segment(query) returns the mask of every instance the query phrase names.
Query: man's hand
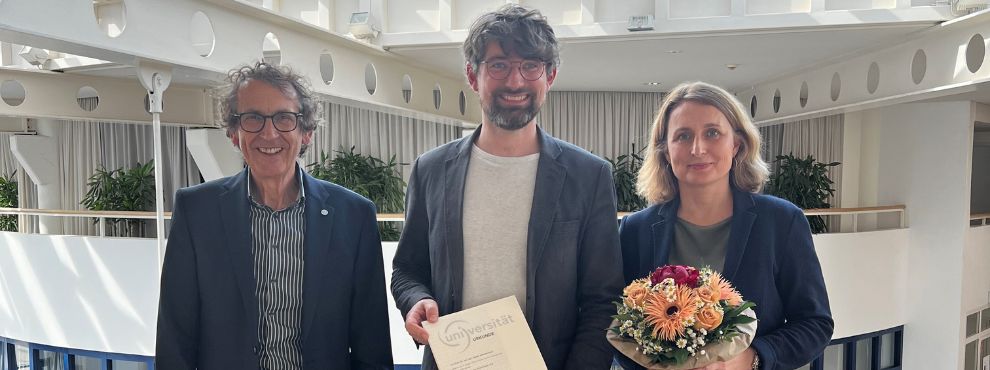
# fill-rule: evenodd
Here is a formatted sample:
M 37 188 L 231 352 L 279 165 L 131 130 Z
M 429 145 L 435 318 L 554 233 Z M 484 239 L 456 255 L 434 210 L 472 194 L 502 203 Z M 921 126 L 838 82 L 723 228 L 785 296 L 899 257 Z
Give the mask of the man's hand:
M 751 370 L 756 352 L 751 346 L 735 357 L 728 361 L 722 362 L 717 362 L 704 367 L 693 369 L 696 370 Z
M 428 340 L 429 336 L 427 331 L 423 328 L 421 322 L 426 321 L 433 323 L 437 322 L 439 316 L 437 303 L 431 299 L 423 299 L 416 303 L 408 313 L 405 319 L 405 329 L 414 340 L 421 344 L 428 344 Z

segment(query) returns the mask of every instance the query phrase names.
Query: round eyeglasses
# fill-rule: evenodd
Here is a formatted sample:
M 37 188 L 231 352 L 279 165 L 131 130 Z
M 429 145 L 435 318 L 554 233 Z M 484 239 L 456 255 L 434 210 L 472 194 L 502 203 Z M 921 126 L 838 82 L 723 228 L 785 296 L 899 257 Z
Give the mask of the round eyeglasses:
M 277 131 L 284 132 L 289 132 L 295 130 L 300 119 L 304 116 L 300 113 L 292 112 L 276 112 L 275 114 L 267 116 L 256 113 L 249 113 L 233 114 L 232 117 L 237 120 L 240 128 L 245 131 L 251 133 L 256 133 L 262 131 L 265 125 L 267 120 L 271 119 L 273 126 Z
M 487 72 L 489 77 L 496 80 L 503 80 L 508 78 L 512 70 L 514 65 L 518 65 L 518 69 L 521 75 L 525 80 L 532 81 L 538 80 L 545 73 L 546 67 L 549 63 L 538 60 L 530 60 L 512 61 L 504 59 L 491 59 L 480 63 L 486 65 Z

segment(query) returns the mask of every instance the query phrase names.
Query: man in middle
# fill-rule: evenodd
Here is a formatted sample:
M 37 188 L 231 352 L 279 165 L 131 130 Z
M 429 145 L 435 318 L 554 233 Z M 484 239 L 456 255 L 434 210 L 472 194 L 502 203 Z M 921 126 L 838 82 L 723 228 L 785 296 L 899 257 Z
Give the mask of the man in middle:
M 466 77 L 482 103 L 482 124 L 472 136 L 453 141 L 422 155 L 414 164 L 407 192 L 406 222 L 393 263 L 392 291 L 408 332 L 418 343 L 427 344 L 428 336 L 420 322 L 513 295 L 518 299 L 548 369 L 609 369 L 613 353 L 604 336 L 622 288 L 622 268 L 617 229 L 615 192 L 609 163 L 575 146 L 551 137 L 536 125 L 536 117 L 555 78 L 559 61 L 558 43 L 550 26 L 539 12 L 511 4 L 477 19 L 464 43 Z M 437 368 L 428 347 L 422 368 Z

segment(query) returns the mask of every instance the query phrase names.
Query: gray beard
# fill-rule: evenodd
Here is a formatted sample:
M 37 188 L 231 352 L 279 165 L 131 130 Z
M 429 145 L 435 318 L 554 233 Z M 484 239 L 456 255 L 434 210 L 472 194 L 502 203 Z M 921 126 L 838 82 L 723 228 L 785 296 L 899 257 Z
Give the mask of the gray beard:
M 483 108 L 490 122 L 502 129 L 511 131 L 518 130 L 524 127 L 536 117 L 540 110 L 535 104 L 535 100 L 532 101 L 529 106 L 521 109 L 505 109 L 497 106 L 492 97 L 492 102 Z

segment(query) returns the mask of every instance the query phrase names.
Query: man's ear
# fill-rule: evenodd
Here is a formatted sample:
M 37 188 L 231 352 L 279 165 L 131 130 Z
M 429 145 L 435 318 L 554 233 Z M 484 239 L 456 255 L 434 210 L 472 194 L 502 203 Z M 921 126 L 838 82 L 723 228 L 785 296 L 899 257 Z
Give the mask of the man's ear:
M 465 70 L 466 72 L 466 76 L 468 80 L 469 84 L 475 92 L 478 92 L 477 79 L 477 71 L 475 71 L 473 66 L 471 62 L 466 62 Z
M 547 88 L 551 87 L 555 79 L 557 73 L 557 69 L 555 65 L 548 73 L 547 78 Z

